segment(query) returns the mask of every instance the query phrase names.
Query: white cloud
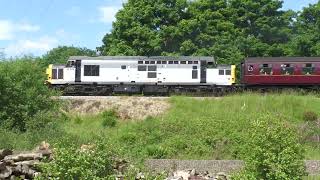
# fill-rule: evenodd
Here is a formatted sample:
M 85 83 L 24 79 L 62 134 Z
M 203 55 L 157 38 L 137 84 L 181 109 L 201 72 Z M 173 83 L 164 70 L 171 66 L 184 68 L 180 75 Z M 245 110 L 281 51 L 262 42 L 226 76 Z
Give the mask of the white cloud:
M 9 20 L 0 20 L 0 40 L 10 40 L 14 38 L 15 37 L 15 33 L 20 32 L 36 32 L 40 30 L 40 28 L 39 26 L 30 24 L 25 22 L 15 23 Z
M 39 55 L 43 54 L 48 51 L 57 46 L 58 40 L 55 38 L 53 38 L 48 36 L 44 36 L 37 39 L 31 40 L 30 39 L 18 40 L 17 42 L 9 44 L 5 49 L 4 51 L 7 56 L 18 56 L 24 54 L 30 54 Z
M 121 9 L 121 6 L 103 6 L 98 8 L 100 13 L 100 17 L 99 19 L 101 22 L 109 24 L 116 20 L 115 17 L 116 13 Z
M 11 23 L 9 22 L 11 21 L 4 20 L 0 20 L 0 40 L 9 40 L 13 38 L 13 31 L 12 33 L 13 29 L 11 28 L 13 28 Z

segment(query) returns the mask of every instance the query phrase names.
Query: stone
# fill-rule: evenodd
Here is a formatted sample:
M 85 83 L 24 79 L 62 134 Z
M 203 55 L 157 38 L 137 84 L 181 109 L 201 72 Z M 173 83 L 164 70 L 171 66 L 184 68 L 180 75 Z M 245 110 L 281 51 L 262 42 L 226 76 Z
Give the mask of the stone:
M 5 156 L 12 155 L 13 151 L 8 149 L 4 149 L 0 150 L 0 160 L 4 159 Z
M 5 157 L 4 159 L 5 161 L 12 160 L 16 162 L 20 161 L 35 160 L 41 160 L 43 157 L 44 156 L 40 153 L 23 153 L 25 154 L 10 155 Z
M 9 177 L 10 177 L 10 176 L 12 173 L 12 169 L 8 167 L 5 168 L 5 169 L 0 172 L 0 179 L 5 179 Z
M 188 179 L 190 176 L 189 172 L 185 171 L 178 171 L 174 172 L 174 177 L 182 177 L 183 180 L 188 180 Z
M 196 170 L 194 169 L 192 169 L 190 173 L 191 176 L 195 176 L 196 174 Z
M 141 172 L 140 172 L 136 175 L 135 179 L 138 180 L 145 179 L 145 177 L 143 173 Z
M 29 161 L 23 161 L 15 162 L 14 165 L 22 165 L 33 166 L 38 164 L 41 162 L 38 160 L 31 160 Z
M 173 177 L 169 177 L 165 179 L 167 180 L 185 180 L 181 177 L 171 176 Z

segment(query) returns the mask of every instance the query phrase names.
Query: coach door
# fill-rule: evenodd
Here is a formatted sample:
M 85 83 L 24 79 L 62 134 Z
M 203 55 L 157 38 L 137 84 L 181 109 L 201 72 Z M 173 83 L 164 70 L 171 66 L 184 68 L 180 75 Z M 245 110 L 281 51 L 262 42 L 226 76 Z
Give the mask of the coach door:
M 200 76 L 201 80 L 200 78 L 200 83 L 206 83 L 207 75 L 206 71 L 207 67 L 206 68 L 207 62 L 205 61 L 200 61 Z
M 76 60 L 75 65 L 75 69 L 76 67 L 75 72 L 75 82 L 81 82 L 81 60 Z

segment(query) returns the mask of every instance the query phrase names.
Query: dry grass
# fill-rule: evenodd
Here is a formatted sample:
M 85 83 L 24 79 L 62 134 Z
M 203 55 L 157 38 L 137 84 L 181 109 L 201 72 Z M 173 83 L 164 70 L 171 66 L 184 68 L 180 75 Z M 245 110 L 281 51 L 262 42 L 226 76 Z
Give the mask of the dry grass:
M 104 111 L 112 109 L 116 110 L 121 119 L 128 120 L 132 119 L 137 120 L 142 120 L 149 116 L 153 116 L 152 117 L 160 115 L 164 113 L 169 109 L 170 105 L 167 98 L 161 98 L 139 97 L 110 97 L 112 98 L 94 99 L 76 99 L 66 100 L 67 104 L 66 105 L 66 109 L 68 113 L 82 115 L 93 115 L 98 114 Z

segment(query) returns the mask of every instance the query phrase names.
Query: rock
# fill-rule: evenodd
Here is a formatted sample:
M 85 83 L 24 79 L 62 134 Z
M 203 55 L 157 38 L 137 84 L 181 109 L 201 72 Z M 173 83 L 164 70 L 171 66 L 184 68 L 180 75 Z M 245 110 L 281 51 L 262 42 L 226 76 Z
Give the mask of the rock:
M 192 175 L 187 179 L 190 180 L 206 180 L 204 178 L 199 176 L 193 175 Z
M 220 172 L 218 173 L 217 174 L 216 179 L 219 180 L 228 180 L 227 176 L 224 172 Z
M 10 155 L 5 157 L 4 159 L 5 161 L 12 160 L 16 162 L 21 161 L 36 160 L 41 160 L 43 157 L 44 156 L 40 153 L 26 153 L 24 154 Z
M 178 171 L 174 172 L 174 177 L 182 177 L 183 180 L 188 180 L 188 179 L 190 176 L 189 172 L 185 171 Z
M 50 144 L 44 141 L 42 141 L 38 147 L 37 146 L 36 151 L 41 150 L 49 150 L 50 146 Z
M 40 161 L 38 160 L 31 160 L 29 161 L 23 161 L 15 162 L 14 165 L 26 165 L 30 167 L 31 166 L 33 166 L 40 163 Z
M 13 151 L 8 149 L 4 149 L 0 150 L 0 160 L 4 159 L 5 156 L 12 155 Z
M 0 172 L 0 179 L 5 179 L 9 177 L 10 177 L 10 176 L 12 173 L 12 169 L 8 167 L 4 167 L 6 168 Z
M 6 169 L 6 166 L 5 162 L 0 162 L 0 172 L 1 172 Z
M 164 180 L 185 180 L 181 177 L 177 177 L 173 176 L 171 177 L 169 177 Z
M 136 176 L 135 178 L 136 180 L 145 179 L 145 177 L 143 173 L 141 172 L 139 172 Z
M 190 176 L 195 176 L 196 174 L 196 170 L 194 169 L 192 169 L 190 173 Z

